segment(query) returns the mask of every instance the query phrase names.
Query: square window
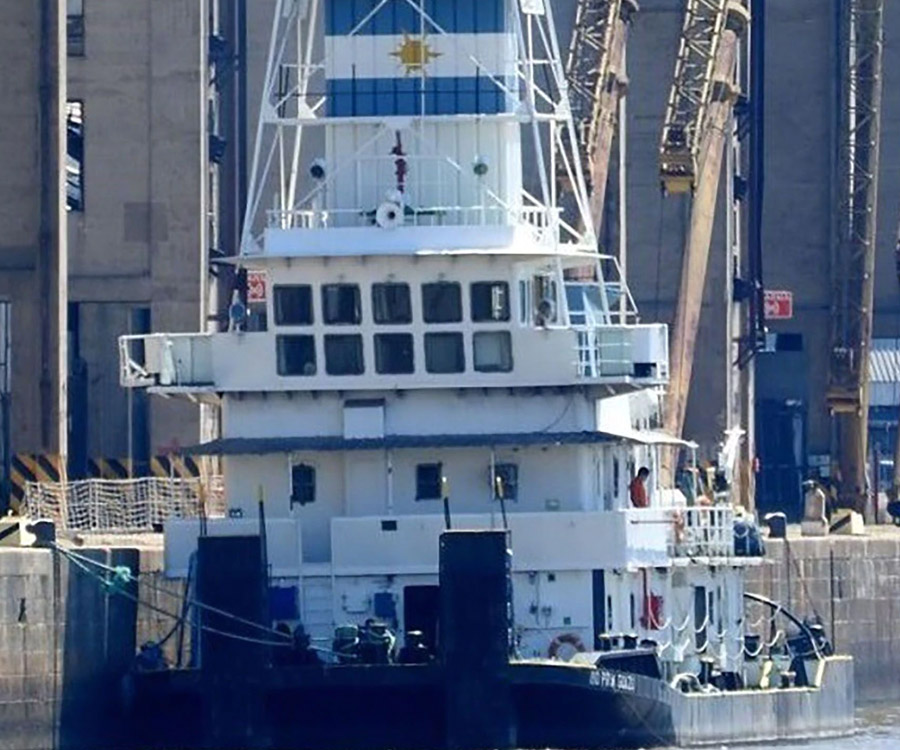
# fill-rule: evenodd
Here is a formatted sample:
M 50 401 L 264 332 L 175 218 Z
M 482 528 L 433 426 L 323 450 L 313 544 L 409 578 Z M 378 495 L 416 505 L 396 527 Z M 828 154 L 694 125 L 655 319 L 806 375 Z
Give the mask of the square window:
M 330 375 L 359 375 L 364 373 L 362 335 L 325 335 L 326 372 Z
M 425 323 L 445 323 L 458 322 L 462 321 L 461 296 L 461 287 L 459 283 L 451 282 L 423 283 L 422 288 L 423 316 Z
M 380 374 L 408 374 L 414 372 L 413 336 L 409 334 L 375 334 L 375 346 L 376 371 Z
M 507 282 L 478 282 L 471 284 L 470 290 L 471 302 L 471 312 L 473 322 L 487 322 L 508 321 L 510 317 L 509 294 L 509 286 Z
M 314 467 L 306 464 L 297 464 L 292 467 L 291 474 L 291 493 L 290 506 L 298 505 L 303 506 L 314 502 L 316 493 L 316 472 Z
M 463 338 L 461 333 L 430 333 L 425 335 L 426 372 L 437 374 L 458 373 L 465 371 L 465 362 Z
M 416 501 L 429 500 L 438 500 L 442 499 L 442 477 L 443 475 L 441 463 L 417 464 L 416 471 Z
M 313 336 L 306 335 L 302 336 L 280 335 L 276 337 L 277 353 L 277 371 L 280 376 L 314 376 L 317 370 L 316 363 L 315 340 Z
M 361 302 L 359 286 L 354 284 L 330 284 L 322 286 L 322 298 L 323 318 L 325 323 L 331 325 L 358 325 L 361 321 Z
M 512 370 L 513 364 L 512 359 L 511 336 L 508 331 L 498 331 L 494 332 L 480 332 L 474 334 L 474 367 L 477 372 L 508 372 Z
M 277 325 L 313 325 L 312 287 L 308 285 L 291 285 L 289 286 L 274 286 L 274 305 L 275 321 Z
M 372 296 L 373 316 L 376 324 L 408 324 L 412 322 L 410 286 L 404 283 L 382 283 L 372 285 Z
M 495 500 L 516 501 L 518 498 L 518 465 L 511 463 L 499 463 L 494 465 L 494 490 L 493 495 Z

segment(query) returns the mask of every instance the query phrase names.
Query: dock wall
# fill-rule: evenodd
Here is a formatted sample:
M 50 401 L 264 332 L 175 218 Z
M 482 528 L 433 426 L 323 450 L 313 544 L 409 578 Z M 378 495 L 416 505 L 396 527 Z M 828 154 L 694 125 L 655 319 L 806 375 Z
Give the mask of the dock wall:
M 892 529 L 877 529 L 870 537 L 791 538 L 787 541 L 767 540 L 767 558 L 761 567 L 750 570 L 747 589 L 779 601 L 800 616 L 818 613 L 839 652 L 854 656 L 856 692 L 859 702 L 900 699 L 900 546 L 900 534 Z
M 135 603 L 130 597 L 140 594 L 141 599 L 168 611 L 177 611 L 177 600 L 166 595 L 165 588 L 180 593 L 180 583 L 160 580 L 160 552 L 139 552 L 135 549 L 80 549 L 78 553 L 110 566 L 144 567 L 150 586 L 132 584 L 125 587 L 126 596 L 108 591 L 97 578 L 46 549 L 0 548 L 0 750 L 92 750 L 115 747 L 110 740 L 120 731 L 118 678 L 132 663 L 139 643 L 158 638 L 173 626 L 171 620 Z

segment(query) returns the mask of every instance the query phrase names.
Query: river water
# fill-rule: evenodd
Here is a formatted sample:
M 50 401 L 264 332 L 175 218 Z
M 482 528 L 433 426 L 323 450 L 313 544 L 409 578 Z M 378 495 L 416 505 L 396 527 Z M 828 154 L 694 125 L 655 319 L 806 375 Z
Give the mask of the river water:
M 859 730 L 854 736 L 830 740 L 776 744 L 738 745 L 727 745 L 728 750 L 751 750 L 762 747 L 780 750 L 900 750 L 900 706 L 883 706 L 876 708 L 868 708 L 860 711 L 858 720 Z

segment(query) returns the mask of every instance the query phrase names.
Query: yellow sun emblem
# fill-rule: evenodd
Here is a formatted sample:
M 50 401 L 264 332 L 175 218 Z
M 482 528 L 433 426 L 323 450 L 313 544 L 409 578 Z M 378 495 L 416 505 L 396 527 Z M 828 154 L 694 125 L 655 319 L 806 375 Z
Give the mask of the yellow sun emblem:
M 425 37 L 417 38 L 404 33 L 404 40 L 396 50 L 390 54 L 398 59 L 400 63 L 406 68 L 406 75 L 408 76 L 414 73 L 422 73 L 430 61 L 443 54 L 432 50 Z

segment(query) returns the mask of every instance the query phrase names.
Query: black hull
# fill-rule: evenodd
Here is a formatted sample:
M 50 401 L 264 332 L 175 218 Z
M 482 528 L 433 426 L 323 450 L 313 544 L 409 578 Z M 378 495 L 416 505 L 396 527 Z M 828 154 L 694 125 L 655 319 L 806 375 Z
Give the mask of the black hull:
M 439 750 L 448 746 L 445 710 L 446 693 L 441 670 L 428 666 L 386 667 L 302 667 L 265 670 L 255 676 L 242 674 L 208 676 L 198 672 L 176 672 L 132 675 L 129 679 L 128 723 L 135 738 L 134 748 L 145 750 L 267 748 L 291 750 Z M 659 681 L 637 675 L 559 665 L 510 664 L 509 681 L 512 700 L 512 735 L 518 748 L 613 748 L 671 745 L 674 738 L 671 709 L 664 696 L 668 688 Z M 601 674 L 607 684 L 598 684 Z

